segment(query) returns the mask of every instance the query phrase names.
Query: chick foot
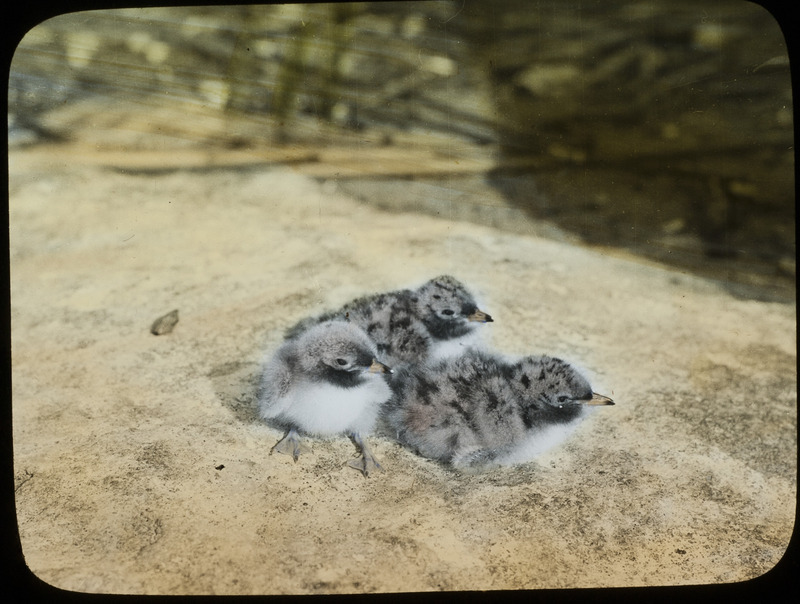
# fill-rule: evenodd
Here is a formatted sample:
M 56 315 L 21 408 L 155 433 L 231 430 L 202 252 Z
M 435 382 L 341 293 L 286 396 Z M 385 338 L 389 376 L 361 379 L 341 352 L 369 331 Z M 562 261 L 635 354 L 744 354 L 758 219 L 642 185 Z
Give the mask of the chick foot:
M 293 429 L 289 429 L 281 440 L 269 450 L 271 455 L 274 452 L 291 455 L 296 463 L 301 453 L 306 453 L 310 451 L 309 447 L 305 445 L 301 442 L 298 433 Z
M 349 435 L 351 439 L 361 452 L 361 456 L 355 459 L 348 461 L 347 465 L 361 472 L 367 478 L 371 472 L 384 470 L 374 456 L 364 440 L 359 434 L 354 433 Z

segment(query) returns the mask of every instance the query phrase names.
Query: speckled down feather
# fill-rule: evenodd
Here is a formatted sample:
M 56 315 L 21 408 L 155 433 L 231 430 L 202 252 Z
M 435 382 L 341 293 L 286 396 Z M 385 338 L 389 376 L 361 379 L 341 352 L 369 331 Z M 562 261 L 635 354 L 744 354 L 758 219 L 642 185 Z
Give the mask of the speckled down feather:
M 366 296 L 349 302 L 339 309 L 300 321 L 286 332 L 286 339 L 294 339 L 315 324 L 333 319 L 346 320 L 362 328 L 376 345 L 379 357 L 390 364 L 406 363 L 417 363 L 434 360 L 459 353 L 471 346 L 479 344 L 476 327 L 480 324 L 493 321 L 492 317 L 478 308 L 473 296 L 461 282 L 451 276 L 445 275 L 428 281 L 416 290 L 406 289 Z
M 384 418 L 390 434 L 421 455 L 463 470 L 475 470 L 527 461 L 565 439 L 587 413 L 587 405 L 613 404 L 610 399 L 594 394 L 587 380 L 565 361 L 547 356 L 530 356 L 511 362 L 485 352 L 471 350 L 461 356 L 433 364 L 398 368 L 392 380 L 393 396 L 385 407 Z

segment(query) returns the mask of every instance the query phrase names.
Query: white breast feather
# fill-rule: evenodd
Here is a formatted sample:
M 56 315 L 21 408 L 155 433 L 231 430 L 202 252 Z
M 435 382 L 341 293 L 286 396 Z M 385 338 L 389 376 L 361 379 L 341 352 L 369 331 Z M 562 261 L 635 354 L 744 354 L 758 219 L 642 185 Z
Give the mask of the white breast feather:
M 521 443 L 505 456 L 497 460 L 500 465 L 510 465 L 530 461 L 550 449 L 560 444 L 567 439 L 585 417 L 585 412 L 569 423 L 549 426 L 527 436 Z
M 342 388 L 334 385 L 305 382 L 292 389 L 280 406 L 282 410 L 280 417 L 291 422 L 305 432 L 321 436 L 352 432 L 368 433 L 374 428 L 380 405 L 390 398 L 391 391 L 383 379 L 377 376 L 370 376 L 364 384 L 354 388 Z
M 435 341 L 432 346 L 429 353 L 430 356 L 429 361 L 433 362 L 462 355 L 470 348 L 479 348 L 482 343 L 481 334 L 479 333 L 480 329 L 476 329 L 471 332 L 461 337 L 448 340 L 439 341 Z

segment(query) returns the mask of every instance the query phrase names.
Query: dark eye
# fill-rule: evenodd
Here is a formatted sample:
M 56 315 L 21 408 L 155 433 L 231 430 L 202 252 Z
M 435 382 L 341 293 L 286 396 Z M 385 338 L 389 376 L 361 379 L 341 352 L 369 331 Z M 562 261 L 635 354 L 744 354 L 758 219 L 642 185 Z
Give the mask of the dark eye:
M 346 359 L 341 358 L 337 358 L 336 361 L 338 365 L 343 366 L 347 365 L 348 364 Z
M 441 296 L 439 295 L 433 295 L 433 299 L 439 300 L 440 298 L 441 300 Z
M 568 401 L 569 399 L 569 397 L 565 395 L 562 395 L 558 397 L 557 400 L 559 403 L 564 403 Z
M 442 311 L 442 314 L 449 316 L 453 315 L 455 311 L 448 309 Z

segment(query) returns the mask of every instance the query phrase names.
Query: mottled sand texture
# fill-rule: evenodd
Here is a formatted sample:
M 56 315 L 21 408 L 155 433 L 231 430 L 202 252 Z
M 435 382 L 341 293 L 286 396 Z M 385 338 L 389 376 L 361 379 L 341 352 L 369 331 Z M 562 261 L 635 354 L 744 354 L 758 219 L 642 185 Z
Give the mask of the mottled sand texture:
M 432 216 L 384 212 L 339 193 L 334 182 L 319 183 L 286 168 L 134 174 L 27 157 L 12 152 L 10 209 L 14 466 L 18 517 L 25 560 L 37 577 L 61 589 L 142 594 L 290 594 L 685 584 L 738 581 L 761 575 L 781 559 L 793 529 L 796 492 L 796 307 L 736 299 L 714 282 L 575 245 Z M 280 343 L 283 330 L 297 320 L 366 293 L 409 286 L 446 272 L 474 287 L 495 322 L 486 326 L 489 344 L 506 354 L 555 354 L 583 366 L 595 389 L 618 402 L 593 414 L 563 446 L 526 465 L 475 476 L 455 474 L 380 437 L 371 442 L 386 471 L 366 479 L 345 464 L 356 452 L 347 438 L 316 442 L 298 462 L 268 452 L 282 434 L 258 421 L 254 411 L 254 391 L 263 358 Z M 175 308 L 181 318 L 170 334 L 151 334 L 153 321 Z

